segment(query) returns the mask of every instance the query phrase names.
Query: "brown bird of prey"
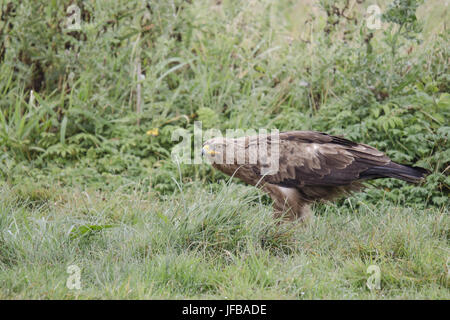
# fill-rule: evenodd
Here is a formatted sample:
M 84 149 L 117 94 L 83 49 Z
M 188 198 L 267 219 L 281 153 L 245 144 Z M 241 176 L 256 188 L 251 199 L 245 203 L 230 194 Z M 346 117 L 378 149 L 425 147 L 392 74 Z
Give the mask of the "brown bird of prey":
M 316 201 L 325 200 L 332 200 L 338 197 L 362 189 L 364 180 L 383 178 L 394 178 L 415 183 L 422 181 L 428 172 L 426 169 L 399 164 L 392 161 L 382 152 L 368 145 L 351 141 L 344 138 L 313 131 L 293 131 L 280 133 L 276 135 L 254 135 L 234 139 L 228 138 L 216 138 L 206 141 L 203 146 L 202 154 L 206 156 L 212 166 L 230 176 L 239 178 L 246 183 L 260 188 L 273 198 L 274 216 L 291 220 L 307 218 L 310 214 L 310 204 Z

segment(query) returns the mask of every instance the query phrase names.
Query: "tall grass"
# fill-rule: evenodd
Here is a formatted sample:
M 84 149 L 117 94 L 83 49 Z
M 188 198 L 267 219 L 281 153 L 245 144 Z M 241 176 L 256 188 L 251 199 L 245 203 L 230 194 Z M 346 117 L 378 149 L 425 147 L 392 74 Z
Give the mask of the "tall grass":
M 445 20 L 449 9 L 439 1 L 396 1 L 401 6 L 411 6 L 407 13 L 390 6 L 392 1 L 377 1 L 384 13 L 382 30 L 370 30 L 366 24 L 367 1 L 267 1 L 124 1 L 30 1 L 4 0 L 1 4 L 0 39 L 0 298 L 227 298 L 448 298 L 448 248 L 449 134 L 448 27 Z M 317 204 L 315 220 L 306 225 L 280 224 L 272 218 L 271 200 L 259 192 L 227 178 L 207 165 L 178 165 L 171 160 L 172 132 L 181 128 L 192 133 L 194 120 L 202 121 L 204 128 L 239 129 L 319 130 L 376 146 L 397 162 L 427 167 L 432 172 L 423 185 L 411 185 L 392 179 L 378 180 L 364 192 L 333 204 Z M 81 267 L 82 290 L 71 290 L 66 286 L 68 265 Z M 366 284 L 370 264 L 381 268 L 381 289 L 370 291 Z M 67 21 L 78 21 L 66 11 L 74 3 L 80 8 L 79 29 L 68 29 Z M 140 63 L 142 75 L 136 74 Z
M 6 1 L 4 19 L 0 35 L 4 41 L 1 59 L 0 98 L 0 142 L 5 153 L 0 161 L 0 175 L 14 183 L 20 182 L 25 174 L 32 181 L 51 184 L 56 176 L 65 185 L 89 184 L 103 187 L 146 180 L 146 188 L 153 188 L 164 194 L 177 189 L 170 176 L 177 176 L 176 167 L 170 158 L 170 150 L 178 142 L 171 139 L 173 131 L 182 128 L 192 132 L 194 119 L 202 121 L 205 127 L 243 129 L 276 128 L 281 131 L 309 129 L 344 135 L 351 139 L 370 144 L 384 151 L 395 161 L 423 166 L 433 171 L 426 184 L 415 188 L 398 181 L 376 181 L 377 186 L 394 191 L 393 200 L 406 202 L 402 194 L 414 194 L 410 203 L 440 206 L 445 205 L 449 187 L 445 172 L 448 165 L 448 114 L 450 99 L 448 93 L 448 32 L 442 14 L 433 9 L 440 3 L 431 1 L 417 7 L 422 1 L 401 1 L 400 11 L 389 6 L 390 1 L 379 1 L 384 15 L 381 31 L 367 28 L 365 15 L 368 3 L 351 1 L 259 1 L 239 2 L 183 1 L 169 2 L 115 1 L 77 2 L 81 14 L 78 20 L 66 13 L 73 1 L 64 1 L 48 5 L 42 1 Z M 182 166 L 183 176 L 215 182 L 222 177 L 204 166 Z M 383 192 L 370 191 L 368 200 L 377 201 L 385 196 Z M 79 29 L 67 29 L 73 18 L 79 22 Z M 158 135 L 145 135 L 148 130 L 158 129 Z M 141 65 L 142 75 L 136 75 L 137 62 Z M 137 98 L 138 83 L 142 97 Z

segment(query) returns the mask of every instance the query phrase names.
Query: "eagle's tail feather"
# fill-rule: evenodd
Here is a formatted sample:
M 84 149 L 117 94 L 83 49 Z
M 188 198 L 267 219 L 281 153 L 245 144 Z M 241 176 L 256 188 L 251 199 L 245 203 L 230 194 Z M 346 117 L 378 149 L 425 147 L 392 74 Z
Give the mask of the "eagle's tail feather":
M 408 182 L 417 183 L 423 180 L 426 175 L 430 173 L 427 169 L 411 166 L 398 164 L 394 162 L 391 162 L 384 166 L 376 166 L 369 169 L 365 171 L 360 174 L 360 178 L 365 179 L 389 178 L 394 178 L 403 180 Z

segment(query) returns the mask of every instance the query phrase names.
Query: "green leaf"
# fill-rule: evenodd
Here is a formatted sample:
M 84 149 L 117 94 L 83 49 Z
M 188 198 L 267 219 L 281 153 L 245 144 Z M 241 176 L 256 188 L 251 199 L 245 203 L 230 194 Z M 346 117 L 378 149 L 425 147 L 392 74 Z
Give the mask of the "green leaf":
M 71 239 L 75 239 L 76 238 L 89 236 L 95 233 L 97 233 L 103 230 L 116 227 L 116 225 L 82 225 L 80 226 L 71 228 L 69 232 L 69 235 Z
M 438 108 L 441 109 L 446 110 L 450 109 L 450 94 L 446 93 L 443 93 L 439 98 L 438 102 L 437 103 Z
M 60 140 L 61 144 L 64 144 L 65 142 L 66 131 L 67 123 L 67 116 L 64 116 L 64 117 L 61 124 L 60 135 Z

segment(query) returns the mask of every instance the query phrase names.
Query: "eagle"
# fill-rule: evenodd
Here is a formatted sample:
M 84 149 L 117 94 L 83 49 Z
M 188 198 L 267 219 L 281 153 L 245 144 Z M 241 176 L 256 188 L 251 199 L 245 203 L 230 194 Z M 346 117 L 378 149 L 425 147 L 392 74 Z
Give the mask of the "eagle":
M 237 138 L 230 138 L 218 137 L 208 140 L 203 144 L 202 153 L 213 167 L 232 177 L 236 177 L 248 184 L 260 188 L 272 198 L 275 218 L 280 218 L 290 220 L 305 219 L 311 216 L 310 206 L 313 202 L 334 200 L 341 196 L 360 190 L 364 187 L 363 182 L 371 179 L 388 178 L 394 178 L 413 183 L 422 182 L 429 171 L 423 168 L 400 164 L 394 162 L 382 152 L 371 146 L 321 132 L 311 131 L 290 131 L 278 133 L 274 135 L 254 135 Z

